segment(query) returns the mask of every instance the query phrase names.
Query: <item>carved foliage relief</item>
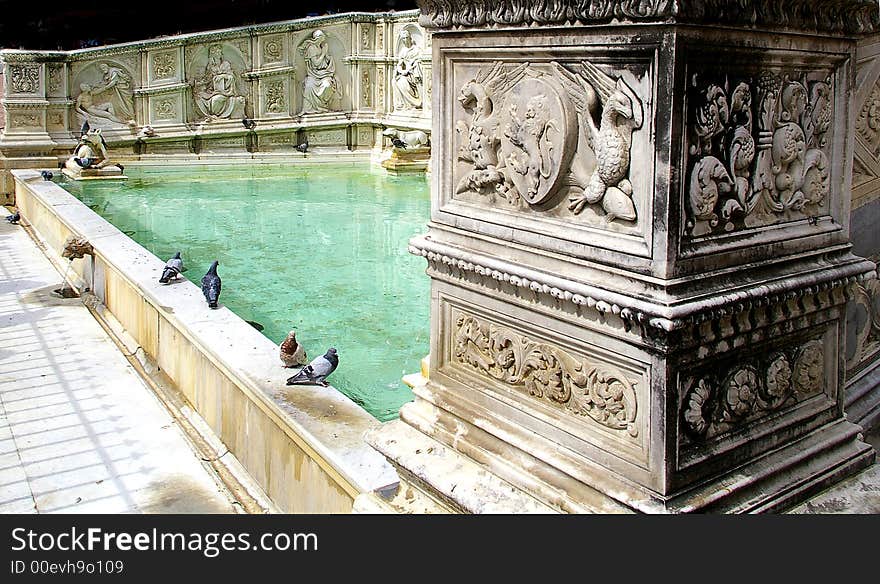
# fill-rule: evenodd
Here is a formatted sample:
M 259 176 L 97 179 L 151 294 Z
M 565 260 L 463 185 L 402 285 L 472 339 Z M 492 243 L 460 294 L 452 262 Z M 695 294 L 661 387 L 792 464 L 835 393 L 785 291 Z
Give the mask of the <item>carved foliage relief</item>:
M 174 53 L 159 53 L 152 56 L 153 75 L 154 79 L 163 79 L 172 78 L 175 76 L 176 68 L 176 59 Z
M 498 61 L 482 68 L 462 85 L 457 96 L 458 106 L 466 113 L 456 123 L 458 149 L 453 188 L 457 198 L 517 209 L 533 208 L 568 217 L 579 216 L 586 222 L 606 224 L 613 221 L 630 225 L 638 220 L 636 196 L 630 178 L 632 133 L 642 126 L 643 102 L 622 78 L 605 68 L 584 60 L 570 64 L 552 63 L 537 65 L 528 63 L 508 64 Z
M 636 388 L 640 382 L 611 365 L 575 356 L 553 345 L 533 341 L 507 328 L 482 321 L 469 315 L 459 314 L 454 322 L 452 359 L 458 363 L 504 383 L 545 403 L 563 409 L 576 416 L 589 419 L 609 429 L 624 432 L 633 437 L 638 436 Z
M 11 85 L 13 92 L 18 93 L 35 93 L 39 91 L 40 83 L 40 65 L 32 64 L 27 64 L 23 65 L 9 65 Z
M 823 391 L 825 384 L 824 348 L 821 340 L 812 340 L 789 349 L 778 350 L 742 361 L 734 366 L 687 378 L 682 385 L 684 398 L 680 409 L 681 421 L 685 431 L 679 440 L 705 441 L 774 412 L 782 410 Z
M 763 71 L 752 75 L 728 76 L 692 75 L 688 89 L 686 173 L 687 234 L 695 237 L 781 223 L 827 213 L 830 193 L 830 136 L 834 114 L 834 88 L 829 74 Z
M 855 125 L 857 134 L 868 147 L 868 148 L 876 157 L 880 158 L 880 80 L 873 87 L 867 98 L 857 114 Z

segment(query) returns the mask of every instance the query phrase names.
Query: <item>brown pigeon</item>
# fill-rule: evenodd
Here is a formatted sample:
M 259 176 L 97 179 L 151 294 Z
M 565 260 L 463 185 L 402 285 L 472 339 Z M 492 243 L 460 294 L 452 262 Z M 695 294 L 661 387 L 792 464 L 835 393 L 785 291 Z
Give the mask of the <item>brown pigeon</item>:
M 295 331 L 291 331 L 280 345 L 280 356 L 285 368 L 291 368 L 308 364 L 306 352 L 302 346 L 297 342 Z

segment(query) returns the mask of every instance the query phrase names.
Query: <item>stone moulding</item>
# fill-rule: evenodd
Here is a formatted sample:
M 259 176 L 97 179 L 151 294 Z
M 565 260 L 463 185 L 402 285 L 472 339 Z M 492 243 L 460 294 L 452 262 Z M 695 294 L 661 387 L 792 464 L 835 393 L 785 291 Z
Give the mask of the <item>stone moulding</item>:
M 820 307 L 825 303 L 817 295 L 834 290 L 847 290 L 850 285 L 870 277 L 872 264 L 866 261 L 830 268 L 818 273 L 797 275 L 786 280 L 770 282 L 760 286 L 751 286 L 746 289 L 720 293 L 694 302 L 683 301 L 675 306 L 667 306 L 554 276 L 523 266 L 518 266 L 489 257 L 463 251 L 457 248 L 436 243 L 422 236 L 409 241 L 408 252 L 427 258 L 430 268 L 458 280 L 489 279 L 541 294 L 604 314 L 614 314 L 622 319 L 627 330 L 634 324 L 670 333 L 709 321 L 714 321 L 758 308 L 785 303 L 791 300 L 815 297 L 813 303 Z
M 869 33 L 880 29 L 880 9 L 874 0 L 586 0 L 416 0 L 421 12 L 419 23 L 426 28 L 460 28 L 612 23 L 610 22 L 652 22 L 690 24 L 706 23 L 755 27 L 771 26 L 818 32 Z

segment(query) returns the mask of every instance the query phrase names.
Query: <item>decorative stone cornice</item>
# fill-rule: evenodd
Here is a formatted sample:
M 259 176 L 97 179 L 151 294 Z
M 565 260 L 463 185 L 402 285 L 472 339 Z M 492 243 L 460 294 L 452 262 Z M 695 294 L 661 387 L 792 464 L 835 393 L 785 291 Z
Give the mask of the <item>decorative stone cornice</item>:
M 422 12 L 419 22 L 423 27 L 438 29 L 580 24 L 600 24 L 616 22 L 669 22 L 687 24 L 716 24 L 755 27 L 769 26 L 819 32 L 868 33 L 880 29 L 880 8 L 875 0 L 416 0 Z
M 189 84 L 180 82 L 178 83 L 163 85 L 158 85 L 149 87 L 134 89 L 132 94 L 135 96 L 158 95 L 159 94 L 172 93 L 189 88 Z
M 279 67 L 269 68 L 253 71 L 246 72 L 242 74 L 242 77 L 247 80 L 257 79 L 266 77 L 290 75 L 291 73 L 295 72 L 295 67 L 291 66 L 285 66 L 283 67 Z
M 627 330 L 634 325 L 662 330 L 669 333 L 708 321 L 715 321 L 757 309 L 811 297 L 815 308 L 826 308 L 839 302 L 828 297 L 828 305 L 817 296 L 841 289 L 872 276 L 872 264 L 865 260 L 851 262 L 813 272 L 799 273 L 791 277 L 767 282 L 759 286 L 750 286 L 741 290 L 725 291 L 695 300 L 682 299 L 676 304 L 653 302 L 556 276 L 523 266 L 518 266 L 486 256 L 482 256 L 431 241 L 423 236 L 411 239 L 408 252 L 427 258 L 431 269 L 450 278 L 473 281 L 482 284 L 485 279 L 501 282 L 606 315 L 615 315 L 623 321 Z

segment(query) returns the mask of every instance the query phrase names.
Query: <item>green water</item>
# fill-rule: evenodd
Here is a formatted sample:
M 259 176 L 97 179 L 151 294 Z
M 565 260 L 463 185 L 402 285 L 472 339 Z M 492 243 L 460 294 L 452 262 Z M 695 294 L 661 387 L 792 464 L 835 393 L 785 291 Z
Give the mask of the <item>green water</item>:
M 424 260 L 406 253 L 408 239 L 424 231 L 429 215 L 429 186 L 423 175 L 393 176 L 364 164 L 292 166 L 126 168 L 127 181 L 59 181 L 62 186 L 163 261 L 180 249 L 187 271 L 184 275 L 198 285 L 213 259 L 217 259 L 223 284 L 220 302 L 242 318 L 263 325 L 263 334 L 278 344 L 292 328 L 312 359 L 334 345 L 340 356 L 339 367 L 327 380 L 381 421 L 395 418 L 401 405 L 413 398 L 410 390 L 401 380 L 402 375 L 419 371 L 420 360 L 429 352 L 429 280 L 424 273 Z

